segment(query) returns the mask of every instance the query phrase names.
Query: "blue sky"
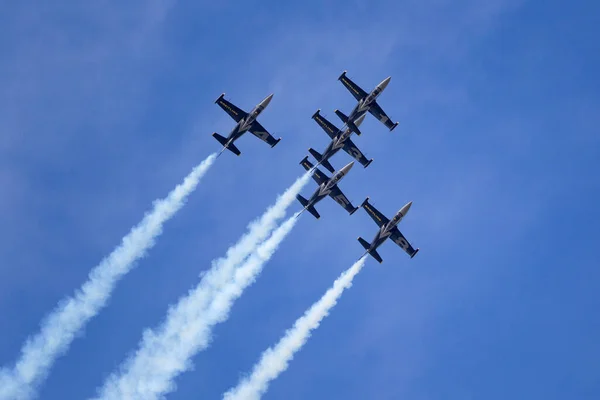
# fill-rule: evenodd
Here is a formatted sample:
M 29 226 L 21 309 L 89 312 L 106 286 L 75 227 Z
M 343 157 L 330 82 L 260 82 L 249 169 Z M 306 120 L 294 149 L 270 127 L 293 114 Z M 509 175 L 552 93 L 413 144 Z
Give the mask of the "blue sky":
M 600 192 L 599 80 L 600 58 L 597 42 L 599 5 L 589 0 L 569 5 L 556 1 L 367 1 L 206 3 L 138 0 L 127 2 L 68 3 L 9 2 L 0 14 L 0 260 L 0 366 L 14 363 L 23 342 L 57 302 L 80 286 L 90 269 L 113 249 L 156 199 L 164 196 L 199 162 L 220 147 L 210 133 L 227 134 L 235 123 L 213 103 L 221 92 L 246 111 L 271 92 L 276 94 L 259 121 L 283 141 L 274 149 L 247 135 L 238 142 L 243 156 L 222 155 L 184 207 L 167 225 L 156 246 L 118 286 L 109 304 L 56 364 L 39 395 L 44 399 L 88 398 L 139 341 L 143 328 L 157 326 L 169 306 L 198 282 L 198 277 L 303 170 L 298 164 L 310 146 L 322 151 L 328 138 L 310 117 L 317 108 L 339 126 L 334 109 L 350 112 L 355 100 L 336 79 L 343 70 L 367 91 L 390 74 L 393 78 L 378 102 L 399 125 L 392 133 L 369 116 L 362 126 L 363 135 L 354 141 L 373 162 L 366 170 L 356 166 L 339 186 L 356 205 L 369 195 L 374 205 L 389 216 L 410 200 L 415 203 L 399 228 L 421 252 L 412 260 L 391 242 L 381 247 L 382 266 L 371 260 L 334 310 L 263 398 L 268 399 L 477 399 L 594 399 L 599 397 L 600 274 L 597 251 Z M 214 345 L 194 358 L 195 370 L 181 375 L 171 399 L 220 398 L 333 282 L 363 252 L 355 237 L 372 238 L 377 228 L 362 209 L 350 217 L 332 200 L 319 203 L 320 221 L 305 214 L 260 276 L 235 305 L 229 321 L 216 327 Z M 350 160 L 342 153 L 331 160 L 338 169 Z M 308 197 L 316 187 L 312 182 L 302 193 Z

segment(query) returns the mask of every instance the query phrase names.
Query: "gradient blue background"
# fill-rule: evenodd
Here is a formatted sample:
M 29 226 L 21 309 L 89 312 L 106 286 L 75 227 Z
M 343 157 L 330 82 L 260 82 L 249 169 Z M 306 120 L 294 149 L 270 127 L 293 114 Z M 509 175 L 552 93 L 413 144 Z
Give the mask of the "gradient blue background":
M 303 170 L 298 164 L 309 146 L 322 151 L 328 138 L 310 117 L 317 108 L 338 126 L 334 108 L 349 112 L 356 102 L 336 79 L 343 70 L 367 91 L 390 74 L 393 80 L 378 101 L 399 127 L 391 133 L 369 115 L 355 143 L 374 161 L 366 170 L 357 165 L 339 186 L 356 205 L 369 195 L 373 204 L 389 217 L 411 199 L 414 203 L 400 230 L 422 251 L 412 260 L 391 242 L 381 247 L 382 266 L 371 260 L 331 314 L 268 392 L 264 399 L 600 399 L 600 277 L 598 247 L 600 236 L 600 96 L 599 5 L 596 1 L 446 0 L 423 1 L 191 2 L 133 0 L 126 2 L 7 1 L 1 4 L 0 29 L 0 366 L 14 363 L 25 337 L 38 331 L 39 322 L 64 297 L 79 287 L 92 267 L 108 254 L 158 197 L 163 197 L 200 161 L 220 147 L 210 133 L 227 134 L 235 123 L 213 103 L 221 92 L 246 111 L 271 92 L 276 94 L 259 121 L 282 141 L 274 150 L 249 135 L 239 141 L 242 157 L 224 153 L 180 212 L 168 223 L 155 248 L 119 284 L 107 306 L 56 364 L 40 393 L 42 399 L 81 399 L 92 396 L 108 375 L 138 343 L 143 328 L 157 326 L 169 305 L 198 283 L 198 277 Z M 170 399 L 220 398 L 330 285 L 363 252 L 355 237 L 371 239 L 377 228 L 362 209 L 350 218 L 335 202 L 326 199 L 318 205 L 320 221 L 305 214 L 258 279 L 235 305 L 229 321 L 216 327 L 214 345 L 194 358 L 195 370 L 180 376 Z M 331 160 L 338 169 L 350 160 L 342 153 Z M 312 180 L 302 193 L 307 196 L 316 188 Z

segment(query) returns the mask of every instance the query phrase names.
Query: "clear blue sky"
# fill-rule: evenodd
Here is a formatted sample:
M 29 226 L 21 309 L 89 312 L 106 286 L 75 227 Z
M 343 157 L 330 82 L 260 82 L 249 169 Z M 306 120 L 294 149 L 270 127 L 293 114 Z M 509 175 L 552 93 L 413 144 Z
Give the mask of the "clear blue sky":
M 356 205 L 369 195 L 373 204 L 388 216 L 412 199 L 413 206 L 399 228 L 421 252 L 412 260 L 391 242 L 382 246 L 383 265 L 370 260 L 352 287 L 267 394 L 264 399 L 600 399 L 600 273 L 597 247 L 600 239 L 600 98 L 599 3 L 591 1 L 456 1 L 192 2 L 134 0 L 126 2 L 9 2 L 2 6 L 0 21 L 0 366 L 14 363 L 25 337 L 37 331 L 41 319 L 84 281 L 89 270 L 108 254 L 158 197 L 163 197 L 200 161 L 220 147 L 210 133 L 227 134 L 235 123 L 213 102 L 221 93 L 246 111 L 272 91 L 276 96 L 258 120 L 282 142 L 272 149 L 250 135 L 239 140 L 242 157 L 224 153 L 179 214 L 169 221 L 155 249 L 118 285 L 109 304 L 57 362 L 41 392 L 41 399 L 87 399 L 138 342 L 143 328 L 157 326 L 170 305 L 199 281 L 199 275 L 243 233 L 248 222 L 257 216 L 304 170 L 298 164 L 310 146 L 322 151 L 328 138 L 310 117 L 317 108 L 339 126 L 334 109 L 350 112 L 355 100 L 336 79 L 343 70 L 367 91 L 390 74 L 393 78 L 378 102 L 399 126 L 391 133 L 369 115 L 354 142 L 374 161 L 366 170 L 357 165 L 339 186 Z M 195 370 L 181 375 L 169 399 L 219 398 L 331 284 L 362 252 L 356 236 L 371 239 L 377 228 L 362 209 L 351 217 L 328 198 L 319 204 L 320 221 L 306 213 L 260 276 L 235 305 L 230 320 L 216 327 L 214 345 L 194 358 Z M 338 169 L 350 160 L 342 152 L 331 161 Z M 312 182 L 302 193 L 309 197 L 315 187 Z

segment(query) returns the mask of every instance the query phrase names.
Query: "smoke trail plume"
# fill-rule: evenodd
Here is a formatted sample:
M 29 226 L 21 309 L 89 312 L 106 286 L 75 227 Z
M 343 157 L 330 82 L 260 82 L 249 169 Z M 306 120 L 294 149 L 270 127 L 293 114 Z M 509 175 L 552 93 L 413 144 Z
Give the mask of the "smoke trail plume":
M 257 400 L 265 393 L 270 382 L 278 377 L 288 367 L 289 363 L 306 342 L 314 329 L 318 328 L 321 322 L 335 305 L 345 289 L 350 287 L 354 278 L 365 264 L 366 256 L 364 256 L 337 278 L 331 288 L 324 294 L 322 298 L 311 306 L 302 317 L 297 320 L 292 328 L 288 330 L 276 345 L 266 350 L 262 355 L 260 360 L 254 367 L 251 375 L 245 378 L 234 388 L 225 393 L 223 397 L 224 400 Z
M 155 240 L 162 232 L 163 224 L 183 206 L 187 197 L 197 186 L 200 180 L 215 160 L 217 154 L 212 154 L 192 170 L 190 174 L 165 198 L 154 202 L 154 209 L 144 216 L 143 220 L 124 237 L 121 244 L 97 266 L 90 272 L 89 278 L 73 296 L 63 299 L 55 309 L 42 322 L 40 332 L 27 340 L 21 351 L 21 356 L 16 362 L 13 368 L 0 370 L 0 400 L 26 399 L 34 396 L 36 387 L 44 380 L 56 359 L 67 351 L 70 344 L 91 318 L 95 316 L 106 303 L 118 280 L 133 268 L 134 262 L 140 259 L 155 244 Z
M 279 197 L 274 205 L 249 227 L 249 232 L 227 251 L 226 257 L 213 262 L 211 268 L 203 277 L 199 284 L 169 310 L 165 322 L 155 330 L 147 330 L 144 334 L 138 350 L 122 364 L 119 373 L 113 373 L 99 390 L 99 398 L 106 399 L 134 398 L 139 399 L 155 399 L 175 389 L 173 378 L 190 368 L 189 359 L 200 350 L 207 347 L 210 341 L 210 328 L 215 324 L 225 319 L 232 302 L 240 295 L 242 290 L 253 281 L 263 265 L 270 257 L 295 223 L 297 214 L 283 224 L 259 247 L 269 234 L 275 227 L 277 221 L 284 216 L 286 210 L 309 179 L 311 174 L 306 173 Z M 235 268 L 251 255 L 241 267 Z

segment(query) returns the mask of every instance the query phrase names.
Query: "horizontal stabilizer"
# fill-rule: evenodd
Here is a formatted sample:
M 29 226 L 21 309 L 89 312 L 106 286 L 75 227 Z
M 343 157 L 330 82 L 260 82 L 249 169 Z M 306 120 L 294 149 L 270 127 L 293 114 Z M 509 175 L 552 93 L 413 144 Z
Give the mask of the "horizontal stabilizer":
M 299 202 L 300 202 L 303 207 L 306 207 L 308 205 L 308 201 L 302 196 L 298 194 L 296 197 Z
M 315 150 L 311 148 L 309 148 L 309 152 L 317 161 L 319 163 L 325 167 L 329 172 L 333 173 L 336 171 L 335 170 L 328 160 L 324 160 L 322 155 L 318 152 Z
M 380 263 L 384 262 L 383 261 L 381 257 L 377 251 L 375 250 L 371 250 L 369 253 L 372 257 Z
M 215 132 L 212 136 L 222 145 L 229 150 L 235 154 L 239 156 L 241 153 L 239 149 L 232 143 L 228 143 L 228 140 L 224 137 Z
M 362 246 L 363 246 L 365 250 L 368 250 L 370 248 L 370 244 L 364 239 L 362 237 L 358 237 L 358 240 Z
M 323 165 L 326 169 L 332 173 L 335 173 L 335 169 L 334 168 L 330 163 L 328 160 L 323 160 L 322 162 L 321 160 L 321 165 Z
M 381 257 L 377 251 L 373 249 L 374 250 L 369 250 L 370 246 L 370 244 L 365 240 L 361 237 L 358 237 L 358 240 L 360 243 L 371 256 L 380 263 L 384 262 L 383 261 Z
M 342 120 L 342 122 L 346 123 L 350 120 L 349 119 L 344 113 L 339 110 L 336 109 L 335 112 L 338 117 Z
M 317 162 L 321 162 L 322 158 L 322 155 L 318 152 L 315 150 L 311 148 L 308 149 L 308 150 L 311 155 L 315 158 Z
M 344 113 L 339 110 L 336 109 L 335 112 L 342 122 L 348 126 L 352 131 L 353 132 L 360 136 L 362 134 L 361 133 L 358 127 L 354 122 L 349 120 L 349 119 Z
M 321 218 L 320 217 L 320 214 L 318 213 L 314 207 L 315 206 L 310 206 L 305 209 L 310 213 L 317 219 Z
M 313 205 L 308 206 L 308 200 L 307 200 L 303 197 L 301 195 L 297 195 L 296 197 L 297 199 L 301 204 L 304 208 L 306 210 L 310 212 L 315 218 L 319 219 L 320 217 L 319 213 L 316 210 Z

